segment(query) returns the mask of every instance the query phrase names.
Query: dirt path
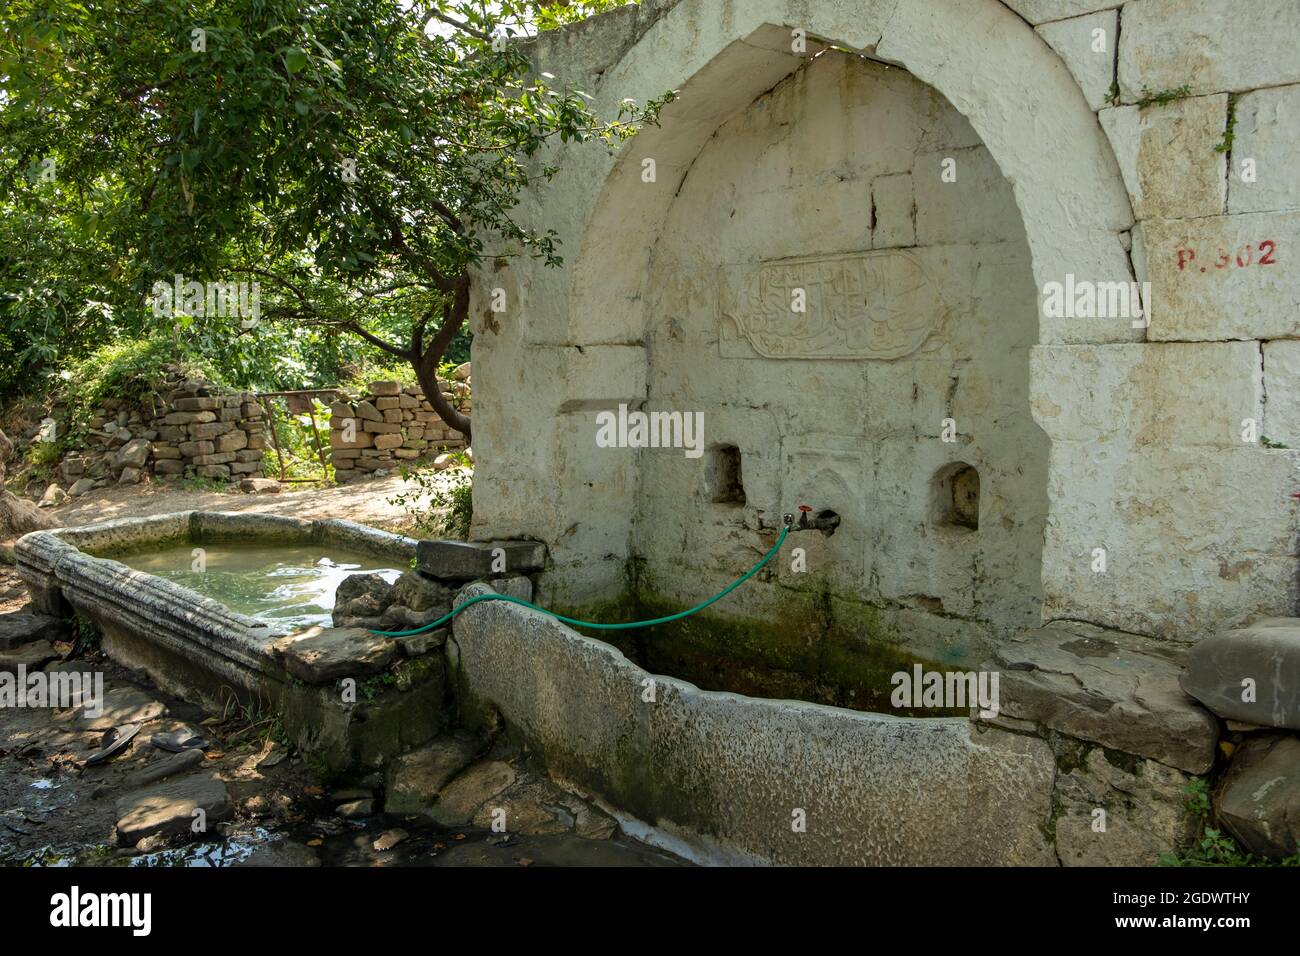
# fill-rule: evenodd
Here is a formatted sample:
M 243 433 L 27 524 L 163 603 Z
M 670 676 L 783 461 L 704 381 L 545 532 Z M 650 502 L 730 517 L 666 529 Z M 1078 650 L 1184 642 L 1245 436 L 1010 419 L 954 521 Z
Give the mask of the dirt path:
M 153 483 L 103 489 L 48 510 L 48 514 L 66 526 L 75 526 L 118 518 L 143 516 L 189 510 L 256 511 L 310 518 L 343 518 L 391 530 L 408 530 L 412 522 L 405 510 L 388 501 L 403 490 L 406 482 L 398 475 L 332 487 L 256 495 L 222 491 L 196 490 L 172 484 Z

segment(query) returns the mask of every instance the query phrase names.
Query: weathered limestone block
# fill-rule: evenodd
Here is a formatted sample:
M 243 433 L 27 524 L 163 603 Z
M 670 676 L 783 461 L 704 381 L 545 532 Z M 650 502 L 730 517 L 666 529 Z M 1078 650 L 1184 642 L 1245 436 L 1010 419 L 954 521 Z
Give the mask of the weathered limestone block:
M 400 398 L 393 396 L 386 396 L 382 397 L 376 397 L 373 404 L 378 410 L 383 411 L 400 408 Z
M 1226 153 L 1216 149 L 1224 137 L 1227 112 L 1227 94 L 1182 99 L 1146 107 L 1126 106 L 1101 110 L 1099 118 L 1111 141 L 1138 219 L 1176 219 L 1222 215 L 1226 193 Z
M 965 149 L 918 153 L 912 172 L 912 184 L 915 201 L 915 230 L 917 245 L 993 242 L 1022 228 L 1010 187 L 988 150 L 981 146 Z M 954 158 L 956 165 L 956 182 L 945 182 L 941 177 L 944 160 Z
M 183 473 L 185 466 L 184 462 L 179 459 L 164 459 L 154 463 L 154 473 L 157 475 L 177 475 Z
M 1036 31 L 1061 57 L 1078 83 L 1090 107 L 1096 111 L 1107 103 L 1114 81 L 1115 48 L 1118 40 L 1118 13 L 1114 10 L 1104 10 L 1082 16 L 1051 22 L 1038 27 Z
M 151 451 L 155 461 L 166 459 L 178 459 L 182 457 L 180 449 L 173 445 L 160 442 L 154 442 L 151 447 Z
M 1010 8 L 1030 23 L 1036 25 L 1048 21 L 1076 17 L 1091 12 L 1119 7 L 1124 0 L 1001 0 Z
M 1191 94 L 1240 91 L 1300 82 L 1300 45 L 1294 41 L 1300 34 L 1300 7 L 1291 0 L 1257 0 L 1246 17 L 1235 0 L 1132 0 L 1124 4 L 1118 64 L 1118 74 L 1123 102 L 1135 102 L 1148 95 L 1189 87 Z
M 1154 866 L 1162 854 L 1174 854 L 1194 836 L 1195 820 L 1186 808 L 1188 775 L 1155 761 L 1117 756 L 1118 765 L 1098 747 L 1089 752 L 1082 765 L 1057 778 L 1057 794 L 1065 812 L 1056 820 L 1056 851 L 1064 866 Z M 1104 811 L 1104 829 L 1098 826 L 1097 810 Z
M 901 173 L 877 177 L 872 181 L 871 190 L 872 202 L 876 217 L 875 224 L 871 237 L 872 248 L 905 247 L 915 245 L 915 205 L 911 173 Z
M 1300 204 L 1300 165 L 1295 161 L 1296 147 L 1300 140 L 1300 84 L 1273 89 L 1262 89 L 1240 96 L 1235 105 L 1235 136 L 1232 146 L 1233 167 L 1228 176 L 1228 211 L 1233 214 L 1299 208 Z M 1252 160 L 1254 181 L 1243 181 L 1243 163 Z
M 1287 266 L 1288 251 L 1300 246 L 1300 211 L 1210 217 L 1179 221 L 1149 220 L 1140 226 L 1152 294 L 1148 340 L 1177 340 L 1269 339 L 1293 337 L 1300 333 L 1300 274 Z
M 371 402 L 363 400 L 356 403 L 357 414 L 359 418 L 366 420 L 379 422 L 383 421 L 383 415 Z
M 403 438 L 398 434 L 387 434 L 376 434 L 374 440 L 374 445 L 378 450 L 398 448 L 402 445 Z
M 1191 773 L 1204 773 L 1212 766 L 1218 733 L 1218 722 L 1178 687 L 1179 667 L 1169 661 L 1118 645 L 1104 630 L 1084 625 L 1058 625 L 1026 632 L 1000 646 L 995 656 L 1001 668 L 1001 708 L 1009 716 L 1035 721 L 1067 735 L 1146 757 Z
M 198 440 L 194 441 L 181 442 L 177 447 L 182 457 L 187 458 L 192 458 L 198 456 L 209 455 L 215 453 L 215 446 L 214 442 L 207 440 Z
M 189 429 L 190 437 L 194 440 L 203 440 L 215 438 L 235 430 L 234 424 L 229 422 L 210 422 L 191 425 Z
M 214 397 L 186 397 L 175 400 L 172 404 L 174 410 L 180 412 L 186 412 L 210 410 L 215 410 L 222 406 L 222 401 Z
M 1264 420 L 1264 381 L 1260 349 L 1256 342 L 1036 346 L 1031 351 L 1032 399 L 1034 418 L 1055 442 L 1117 442 L 1139 448 L 1150 445 L 1242 448 L 1242 419 Z
M 197 412 L 173 412 L 166 415 L 163 420 L 166 425 L 186 425 L 216 422 L 216 414 L 210 411 L 199 411 Z
M 1189 653 L 1188 668 L 1181 681 L 1184 690 L 1220 716 L 1259 725 L 1300 730 L 1300 625 L 1300 618 L 1274 617 L 1257 621 L 1248 627 L 1224 632 L 1199 642 Z
M 1280 340 L 1263 343 L 1264 377 L 1264 388 L 1267 399 L 1263 424 L 1260 431 L 1261 437 L 1294 448 L 1300 448 L 1300 340 Z
M 211 464 L 200 466 L 195 468 L 195 474 L 200 477 L 204 477 L 218 479 L 228 479 L 231 474 L 229 467 L 224 464 Z
M 1293 736 L 1266 735 L 1249 738 L 1235 753 L 1219 794 L 1216 809 L 1226 828 L 1251 852 L 1270 859 L 1279 859 L 1300 855 L 1300 740 Z
M 372 395 L 379 396 L 394 396 L 399 395 L 402 391 L 402 387 L 400 383 L 395 381 L 378 381 L 370 383 L 369 388 Z
M 1300 453 L 1251 445 L 1214 449 L 1153 446 L 1137 449 L 1114 443 L 1057 442 L 1052 446 L 1048 490 L 1051 509 L 1045 533 L 1042 574 L 1043 614 L 1048 619 L 1082 619 L 1122 630 L 1188 643 L 1262 615 L 1288 613 L 1297 600 L 1292 503 L 1287 494 L 1300 483 Z M 1105 571 L 1097 571 L 1098 548 L 1104 549 Z M 1217 529 L 1207 540 L 1207 528 Z
M 217 437 L 215 448 L 218 453 L 224 453 L 237 451 L 246 448 L 248 444 L 248 436 L 244 431 L 237 429 Z
M 416 562 L 418 571 L 441 580 L 470 580 L 512 574 L 528 573 L 541 570 L 545 566 L 546 548 L 541 542 L 504 540 L 487 542 L 469 542 L 434 540 L 421 540 L 418 546 Z M 499 567 L 497 552 L 504 554 L 504 568 Z
M 335 449 L 359 449 L 373 447 L 373 436 L 358 427 L 352 441 L 345 440 L 345 434 L 342 430 L 331 431 L 330 438 L 330 446 Z M 334 424 L 342 424 L 340 421 Z

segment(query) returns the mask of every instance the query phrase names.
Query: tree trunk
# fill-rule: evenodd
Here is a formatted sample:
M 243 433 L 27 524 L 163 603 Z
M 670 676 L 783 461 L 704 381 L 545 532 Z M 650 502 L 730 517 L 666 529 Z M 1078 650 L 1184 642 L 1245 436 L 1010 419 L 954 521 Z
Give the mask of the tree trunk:
M 462 412 L 443 396 L 437 377 L 437 369 L 451 343 L 467 318 L 469 301 L 468 282 L 467 278 L 461 281 L 453 295 L 452 303 L 445 314 L 443 323 L 428 348 L 421 355 L 414 349 L 411 358 L 418 381 L 426 399 L 444 422 L 464 434 L 467 443 L 472 441 L 471 418 Z

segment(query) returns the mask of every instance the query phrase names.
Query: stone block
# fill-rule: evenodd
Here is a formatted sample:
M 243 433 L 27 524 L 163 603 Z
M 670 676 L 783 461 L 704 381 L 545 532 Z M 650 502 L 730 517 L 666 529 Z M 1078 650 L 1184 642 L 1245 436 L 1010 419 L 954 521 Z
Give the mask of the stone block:
M 1062 20 L 1056 20 L 1038 27 L 1036 31 L 1060 56 L 1081 88 L 1090 108 L 1096 111 L 1108 103 L 1114 81 L 1115 50 L 1118 40 L 1118 11 L 1111 9 Z
M 1228 171 L 1228 212 L 1235 214 L 1300 208 L 1300 163 L 1296 163 L 1296 151 L 1300 138 L 1300 84 L 1278 88 L 1257 90 L 1243 95 L 1236 101 L 1232 155 L 1233 169 Z M 1249 159 L 1253 168 L 1254 181 L 1243 181 L 1243 165 Z
M 1241 448 L 1242 419 L 1263 421 L 1265 389 L 1259 344 L 1254 342 L 1221 342 L 1038 346 L 1031 349 L 1032 403 L 1035 420 L 1054 441 L 1075 442 L 1116 441 L 1138 447 L 1151 445 Z
M 546 546 L 540 542 L 503 540 L 487 542 L 468 542 L 433 540 L 419 541 L 417 552 L 417 568 L 426 575 L 442 580 L 471 580 L 509 574 L 529 573 L 543 569 L 546 558 Z M 504 568 L 500 567 L 499 559 L 504 556 Z
M 1236 0 L 1133 0 L 1124 4 L 1118 63 L 1118 77 L 1123 101 L 1131 104 L 1147 96 L 1187 87 L 1191 94 L 1240 91 L 1300 83 L 1300 6 L 1292 0 L 1257 0 L 1246 13 Z
M 1288 253 L 1300 245 L 1300 211 L 1208 217 L 1190 220 L 1153 220 L 1142 223 L 1141 232 L 1151 289 L 1149 340 L 1202 340 L 1291 338 L 1300 334 L 1300 272 L 1288 267 Z

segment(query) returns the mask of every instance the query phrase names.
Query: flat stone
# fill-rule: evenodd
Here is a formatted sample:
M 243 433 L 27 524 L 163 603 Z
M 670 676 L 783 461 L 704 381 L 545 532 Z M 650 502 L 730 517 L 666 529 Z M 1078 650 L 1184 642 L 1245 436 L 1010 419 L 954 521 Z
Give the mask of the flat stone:
M 476 578 L 498 576 L 503 573 L 518 574 L 542 570 L 546 559 L 546 547 L 542 542 L 508 540 L 485 542 L 466 542 L 439 540 L 421 540 L 417 549 L 417 568 L 423 573 L 442 580 L 472 580 Z M 505 570 L 494 570 L 495 550 L 505 550 Z
M 168 711 L 165 704 L 132 687 L 117 687 L 108 690 L 103 694 L 102 709 L 98 716 L 87 715 L 83 710 L 78 712 L 74 725 L 80 730 L 102 730 L 130 723 L 145 723 L 165 715 Z
M 1245 628 L 1230 630 L 1199 641 L 1188 654 L 1188 667 L 1181 680 L 1182 689 L 1218 715 L 1252 724 L 1300 730 L 1300 618 L 1275 617 L 1261 620 Z M 1249 688 L 1242 682 L 1249 682 L 1254 694 L 1254 700 L 1242 700 Z
M 1121 646 L 1106 637 L 1107 631 L 1083 625 L 1049 627 L 1023 632 L 1017 639 L 1000 646 L 995 655 L 1001 668 L 1000 693 L 1002 712 L 1021 719 L 1034 720 L 1064 734 L 1151 759 L 1193 773 L 1203 773 L 1212 766 L 1218 731 L 1217 720 L 1179 689 L 1177 664 Z
M 291 675 L 311 684 L 326 684 L 343 677 L 361 677 L 378 673 L 385 669 L 398 653 L 398 647 L 391 639 L 379 636 L 361 628 L 327 628 L 315 627 L 283 639 L 278 646 L 283 654 L 285 667 Z
M 428 815 L 434 822 L 444 826 L 461 826 L 470 823 L 478 809 L 486 802 L 514 783 L 516 775 L 510 764 L 499 761 L 484 761 L 471 767 L 455 779 L 441 791 L 437 800 L 429 810 Z
M 0 650 L 9 650 L 24 644 L 36 642 L 51 642 L 66 636 L 66 628 L 61 620 L 53 616 L 25 611 L 19 611 L 0 615 Z
M 46 664 L 58 658 L 59 654 L 48 641 L 41 640 L 21 645 L 9 650 L 0 651 L 0 673 L 17 674 L 20 666 L 27 672 L 38 671 Z
M 196 748 L 167 755 L 159 759 L 154 759 L 142 769 L 128 776 L 123 782 L 123 786 L 128 789 L 140 788 L 178 773 L 200 766 L 204 759 L 202 750 Z
M 1300 854 L 1300 739 L 1290 736 L 1273 735 L 1250 739 L 1237 750 L 1224 780 L 1217 804 L 1218 815 L 1228 830 L 1251 852 L 1270 859 L 1279 859 Z
M 87 477 L 76 480 L 68 490 L 69 497 L 79 497 L 87 493 L 95 487 L 95 479 Z
M 427 745 L 396 758 L 390 765 L 385 793 L 385 812 L 390 815 L 431 818 L 430 811 L 442 789 L 473 760 L 479 748 L 477 741 L 470 737 L 455 736 L 438 739 Z
M 263 478 L 245 478 L 240 481 L 240 492 L 255 494 L 275 494 L 281 492 L 281 486 L 279 482 L 273 479 Z
M 195 811 L 202 810 L 205 816 L 203 832 L 210 832 L 213 824 L 230 818 L 231 806 L 225 784 L 217 776 L 194 775 L 125 796 L 116 802 L 118 844 L 124 846 L 135 846 L 141 839 L 158 834 L 170 836 L 191 833 L 196 820 Z

